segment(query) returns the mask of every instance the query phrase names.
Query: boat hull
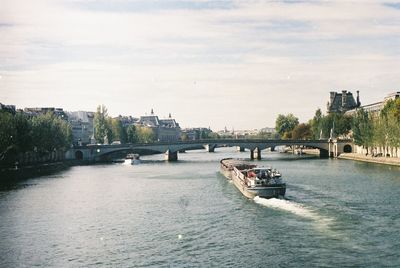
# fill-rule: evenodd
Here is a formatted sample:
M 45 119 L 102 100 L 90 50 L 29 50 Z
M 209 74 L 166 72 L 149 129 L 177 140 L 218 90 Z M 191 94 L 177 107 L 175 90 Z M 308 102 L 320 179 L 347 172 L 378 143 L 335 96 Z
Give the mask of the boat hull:
M 258 196 L 262 198 L 275 198 L 282 197 L 285 195 L 286 189 L 286 185 L 284 184 L 273 186 L 253 187 L 249 187 L 245 185 L 244 184 L 241 180 L 232 174 L 232 180 L 237 189 L 245 196 L 250 199 L 254 199 L 257 195 Z
M 233 179 L 232 178 L 232 170 L 229 170 L 221 168 L 220 172 L 229 180 Z

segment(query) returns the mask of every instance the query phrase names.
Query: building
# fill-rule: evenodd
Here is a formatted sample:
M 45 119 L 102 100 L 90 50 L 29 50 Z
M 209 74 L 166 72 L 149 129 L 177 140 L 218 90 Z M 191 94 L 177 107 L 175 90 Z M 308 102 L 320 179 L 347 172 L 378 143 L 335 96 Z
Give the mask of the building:
M 259 131 L 265 133 L 269 133 L 273 134 L 277 133 L 275 128 L 267 127 L 263 128 Z
M 249 130 L 234 130 L 232 131 L 234 138 L 245 138 L 257 136 L 259 134 L 259 130 L 257 129 L 251 129 Z
M 189 140 L 199 140 L 209 136 L 208 135 L 212 132 L 210 128 L 187 128 L 182 130 L 182 136 L 185 135 L 188 141 Z
M 354 98 L 352 93 L 346 90 L 344 90 L 340 93 L 336 92 L 330 92 L 330 99 L 327 105 L 327 113 L 344 113 L 350 110 L 354 109 L 361 106 L 359 95 L 359 91 L 357 91 L 357 96 L 356 101 Z
M 383 101 L 378 102 L 362 106 L 360 106 L 354 109 L 350 110 L 346 112 L 346 115 L 354 115 L 360 107 L 361 110 L 361 108 L 365 111 L 372 114 L 379 114 L 380 112 L 384 107 L 386 103 L 390 100 L 394 100 L 398 98 L 400 98 L 400 92 L 395 92 L 388 94 L 383 100 Z
M 134 125 L 138 123 L 139 119 L 131 116 L 125 116 L 119 115 L 119 116 L 114 118 L 114 119 L 119 120 L 122 124 L 123 127 L 126 127 L 130 125 Z
M 176 141 L 181 139 L 181 129 L 179 125 L 176 120 L 172 118 L 170 113 L 168 119 L 159 119 L 159 117 L 155 115 L 152 108 L 150 116 L 141 116 L 137 124 L 137 125 L 151 128 L 154 132 L 157 141 Z
M 94 142 L 94 112 L 80 111 L 73 112 L 68 112 L 68 121 L 70 124 L 72 129 L 73 143 L 75 145 L 84 145 L 89 144 Z
M 67 115 L 63 110 L 62 108 L 46 107 L 36 107 L 34 108 L 24 108 L 24 113 L 28 115 L 29 116 L 35 116 L 48 113 L 52 113 L 58 117 L 64 119 L 64 120 L 68 120 L 68 116 Z

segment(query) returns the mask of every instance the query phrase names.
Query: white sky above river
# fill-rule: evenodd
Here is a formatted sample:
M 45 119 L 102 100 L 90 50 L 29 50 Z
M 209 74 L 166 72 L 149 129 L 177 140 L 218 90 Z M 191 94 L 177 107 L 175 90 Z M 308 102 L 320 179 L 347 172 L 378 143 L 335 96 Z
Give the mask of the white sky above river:
M 98 104 L 105 104 L 113 117 L 119 114 L 139 116 L 153 109 L 162 118 L 170 112 L 183 127 L 210 126 L 215 130 L 224 128 L 251 129 L 274 125 L 277 114 L 293 112 L 302 122 L 311 118 L 318 107 L 324 110 L 331 90 L 360 90 L 363 104 L 379 101 L 390 92 L 400 91 L 400 1 L 343 1 L 181 0 L 79 0 L 73 1 L 51 0 L 0 0 L 0 103 L 14 104 L 21 108 L 41 106 L 61 107 L 67 110 L 95 110 Z

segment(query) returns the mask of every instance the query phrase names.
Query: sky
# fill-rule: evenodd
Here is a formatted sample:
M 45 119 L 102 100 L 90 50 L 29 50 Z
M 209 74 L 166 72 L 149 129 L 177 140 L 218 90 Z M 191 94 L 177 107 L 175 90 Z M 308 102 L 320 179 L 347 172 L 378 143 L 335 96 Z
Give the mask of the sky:
M 304 122 L 312 118 L 317 107 L 325 111 L 330 91 L 359 90 L 362 104 L 380 101 L 389 93 L 400 90 L 400 1 L 360 1 L 243 0 L 49 0 L 0 0 L 0 102 L 22 107 L 61 107 L 68 111 L 86 110 L 94 111 L 99 104 L 105 104 L 111 116 L 130 115 L 137 117 L 150 113 L 151 108 L 162 119 L 170 114 L 184 127 L 210 127 L 214 130 L 227 129 L 257 129 L 274 126 L 277 115 L 292 113 Z

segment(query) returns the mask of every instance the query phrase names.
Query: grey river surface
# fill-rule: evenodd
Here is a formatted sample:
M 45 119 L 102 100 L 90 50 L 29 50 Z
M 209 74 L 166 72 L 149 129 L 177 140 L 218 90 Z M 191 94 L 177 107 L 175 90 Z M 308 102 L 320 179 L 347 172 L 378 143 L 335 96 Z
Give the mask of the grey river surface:
M 73 167 L 58 174 L 25 180 L 11 189 L 0 190 L 0 267 L 88 267 L 92 266 L 127 267 L 400 267 L 400 169 L 395 167 L 332 159 L 313 159 L 285 154 L 264 152 L 263 157 L 257 164 L 275 167 L 281 171 L 287 183 L 287 200 L 275 199 L 262 199 L 248 200 L 229 182 L 219 172 L 219 159 L 226 157 L 248 157 L 249 153 L 234 152 L 233 148 L 222 148 L 213 153 L 198 151 L 179 154 L 179 161 L 175 163 L 164 162 L 161 155 L 143 157 L 142 163 L 134 166 L 118 164 Z

